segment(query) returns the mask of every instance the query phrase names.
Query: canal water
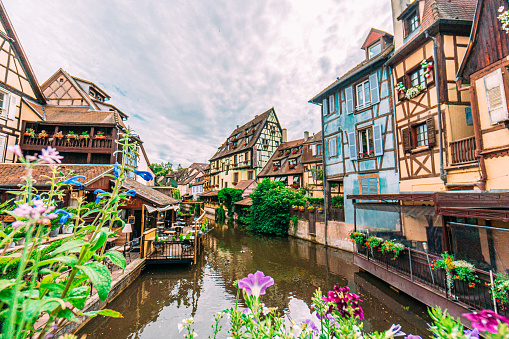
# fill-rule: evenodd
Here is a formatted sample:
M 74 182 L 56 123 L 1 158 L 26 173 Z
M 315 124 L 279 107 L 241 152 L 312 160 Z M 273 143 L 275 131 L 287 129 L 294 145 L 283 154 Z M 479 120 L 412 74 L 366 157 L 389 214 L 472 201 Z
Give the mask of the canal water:
M 79 337 L 85 333 L 90 338 L 128 338 L 132 339 L 181 338 L 183 334 L 178 332 L 177 325 L 184 318 L 191 317 L 195 318 L 195 331 L 204 339 L 211 333 L 214 313 L 234 306 L 237 291 L 234 282 L 257 270 L 261 270 L 274 278 L 276 284 L 268 289 L 263 301 L 268 307 L 277 307 L 297 321 L 302 321 L 309 317 L 309 307 L 314 291 L 319 287 L 325 292 L 337 285 L 349 287 L 361 296 L 365 317 L 365 330 L 386 330 L 393 324 L 401 324 L 405 332 L 423 336 L 428 333 L 426 324 L 429 320 L 426 307 L 409 297 L 390 288 L 387 284 L 360 270 L 353 263 L 353 254 L 294 238 L 277 238 L 250 234 L 237 227 L 224 225 L 215 227 L 204 242 L 204 251 L 196 266 L 158 267 L 148 266 L 138 279 L 107 306 L 122 313 L 123 319 L 115 319 L 100 317 L 93 319 L 79 331 Z M 220 338 L 229 337 L 224 329 Z M 223 326 L 226 330 L 227 319 L 223 318 Z

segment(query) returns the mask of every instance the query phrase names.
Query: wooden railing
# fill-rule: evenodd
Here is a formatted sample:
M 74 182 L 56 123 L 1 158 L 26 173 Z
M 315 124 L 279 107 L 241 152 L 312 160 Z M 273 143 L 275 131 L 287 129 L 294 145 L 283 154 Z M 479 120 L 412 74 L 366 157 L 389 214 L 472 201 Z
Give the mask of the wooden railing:
M 451 164 L 455 165 L 467 163 L 475 161 L 475 136 L 466 138 L 450 142 L 451 152 Z
M 37 149 L 44 148 L 50 146 L 60 149 L 70 148 L 75 149 L 99 149 L 108 150 L 113 148 L 114 144 L 114 138 L 109 136 L 102 139 L 97 139 L 93 137 L 90 139 L 79 139 L 79 136 L 75 139 L 65 138 L 67 137 L 59 138 L 33 138 L 29 136 L 23 136 L 22 139 L 21 147 L 28 149 Z

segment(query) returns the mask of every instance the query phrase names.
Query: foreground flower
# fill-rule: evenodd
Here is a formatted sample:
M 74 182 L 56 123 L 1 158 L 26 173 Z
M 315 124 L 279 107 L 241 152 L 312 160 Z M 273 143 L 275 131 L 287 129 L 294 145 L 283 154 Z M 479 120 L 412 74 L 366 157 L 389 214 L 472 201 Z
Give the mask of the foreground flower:
M 509 318 L 504 317 L 497 314 L 491 310 L 486 309 L 480 312 L 468 313 L 461 314 L 465 317 L 472 322 L 472 326 L 476 329 L 480 331 L 487 331 L 491 333 L 498 333 L 497 329 L 500 323 L 505 323 L 509 326 Z
M 465 330 L 464 332 L 465 336 L 469 339 L 479 339 L 480 337 L 478 328 L 473 330 Z
M 242 279 L 238 282 L 238 287 L 246 291 L 249 296 L 253 296 L 257 299 L 260 295 L 264 295 L 266 293 L 266 289 L 274 284 L 274 280 L 271 276 L 267 276 L 261 271 L 257 271 L 255 274 L 251 273 L 246 277 Z
M 397 336 L 404 336 L 405 334 L 405 333 L 401 331 L 402 326 L 398 324 L 398 325 L 393 324 L 390 328 L 385 334 L 385 338 L 389 338 Z
M 153 179 L 153 175 L 151 173 L 147 171 L 143 171 L 135 170 L 134 173 L 138 175 L 146 181 L 154 180 Z
M 12 152 L 13 153 L 19 157 L 23 157 L 23 154 L 21 149 L 19 145 L 11 145 L 7 147 L 8 151 Z
M 39 162 L 43 164 L 50 164 L 61 163 L 61 159 L 63 159 L 63 156 L 59 155 L 59 152 L 54 148 L 50 146 L 49 145 L 46 149 L 42 149 L 41 151 L 41 155 L 38 156 Z
M 359 317 L 360 321 L 364 319 L 363 309 L 358 304 L 362 301 L 358 295 L 348 291 L 350 291 L 349 287 L 342 287 L 334 286 L 333 290 L 329 291 L 327 296 L 324 296 L 323 299 L 326 302 L 330 302 L 334 303 L 334 306 L 331 306 L 328 311 L 330 313 L 334 310 L 338 311 L 343 318 L 349 318 L 353 314 L 354 317 Z
M 126 190 L 125 194 L 130 197 L 134 197 L 136 195 L 136 191 L 132 189 L 131 189 L 127 191 Z
M 62 225 L 66 224 L 69 218 L 72 217 L 72 214 L 62 209 L 59 209 L 54 212 L 57 214 L 62 214 L 59 221 Z
M 40 224 L 49 224 L 51 223 L 50 219 L 54 219 L 58 216 L 54 213 L 50 213 L 55 209 L 55 206 L 46 207 L 43 200 L 34 200 L 32 205 L 25 203 L 18 206 L 17 208 L 13 210 L 14 215 L 19 218 L 27 219 L 30 221 L 36 222 Z M 18 228 L 26 222 L 22 220 L 18 220 L 12 224 L 13 228 Z
M 308 330 L 308 329 L 312 331 L 313 332 L 318 332 L 319 330 L 315 323 L 310 319 L 306 319 L 306 320 L 302 322 L 301 326 L 303 330 Z
M 61 182 L 62 184 L 69 185 L 74 185 L 79 187 L 79 189 L 83 189 L 83 183 L 82 183 L 76 180 L 79 179 L 86 179 L 86 177 L 82 175 L 78 175 L 74 176 Z

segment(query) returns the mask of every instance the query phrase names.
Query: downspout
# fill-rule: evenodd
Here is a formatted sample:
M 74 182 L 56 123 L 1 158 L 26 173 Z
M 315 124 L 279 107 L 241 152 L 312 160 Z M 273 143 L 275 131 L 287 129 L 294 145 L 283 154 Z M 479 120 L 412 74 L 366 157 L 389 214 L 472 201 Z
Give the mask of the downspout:
M 438 59 L 438 51 L 437 42 L 436 38 L 430 35 L 428 31 L 425 31 L 425 36 L 433 41 L 433 52 L 435 65 L 434 70 L 435 85 L 436 89 L 437 103 L 438 129 L 439 133 L 439 145 L 440 167 L 440 178 L 446 185 L 447 181 L 447 177 L 446 173 L 444 169 L 443 152 L 443 144 L 442 121 L 442 117 L 440 95 L 440 88 L 438 80 L 439 78 L 437 63 Z
M 322 161 L 323 165 L 322 176 L 322 183 L 324 194 L 324 246 L 327 247 L 327 229 L 328 223 L 327 218 L 328 202 L 326 189 L 327 185 L 327 181 L 326 158 L 325 153 L 326 155 L 325 140 L 324 136 L 325 134 L 324 126 L 323 107 L 320 113 L 321 118 L 322 136 L 321 134 L 322 143 Z

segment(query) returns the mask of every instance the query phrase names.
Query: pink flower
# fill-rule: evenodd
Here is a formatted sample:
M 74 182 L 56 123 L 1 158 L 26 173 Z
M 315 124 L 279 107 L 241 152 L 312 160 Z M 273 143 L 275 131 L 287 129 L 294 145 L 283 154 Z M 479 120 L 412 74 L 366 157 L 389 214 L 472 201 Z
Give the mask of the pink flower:
M 486 309 L 479 312 L 461 314 L 472 322 L 472 326 L 480 331 L 487 331 L 491 333 L 498 333 L 497 329 L 500 323 L 505 323 L 509 325 L 509 318 L 497 314 L 491 310 Z
M 18 157 L 22 157 L 23 155 L 22 151 L 19 145 L 9 145 L 7 149 L 11 152 L 18 156 Z
M 274 285 L 274 280 L 271 276 L 267 276 L 261 271 L 257 271 L 255 274 L 251 273 L 246 277 L 240 280 L 238 284 L 239 288 L 244 289 L 249 296 L 253 296 L 257 298 L 261 295 L 264 295 L 267 288 Z
M 25 223 L 24 221 L 18 220 L 14 222 L 10 225 L 14 228 L 12 229 L 16 229 L 24 225 Z
M 50 146 L 49 145 L 46 149 L 42 149 L 41 152 L 42 154 L 38 156 L 40 163 L 46 164 L 50 164 L 61 163 L 61 159 L 63 159 L 63 156 L 60 156 L 58 151 L 54 148 Z

